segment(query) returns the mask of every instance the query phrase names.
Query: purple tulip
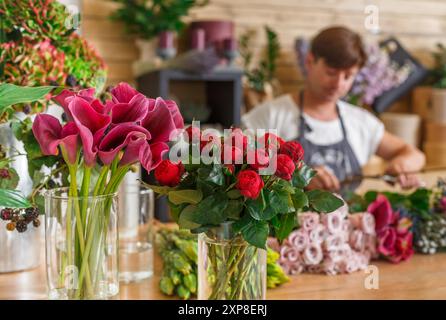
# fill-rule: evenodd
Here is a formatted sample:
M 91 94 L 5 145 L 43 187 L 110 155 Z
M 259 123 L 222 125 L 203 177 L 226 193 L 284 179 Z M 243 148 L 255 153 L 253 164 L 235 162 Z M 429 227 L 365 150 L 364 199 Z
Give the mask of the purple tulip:
M 76 96 L 70 101 L 68 108 L 72 115 L 77 127 L 78 127 L 83 146 L 84 160 L 85 165 L 90 167 L 94 166 L 99 143 L 111 121 L 111 117 L 98 112 L 84 99 Z
M 79 131 L 76 125 L 72 122 L 67 123 L 63 128 L 58 120 L 54 116 L 44 114 L 37 115 L 32 127 L 33 133 L 41 148 L 43 155 L 57 155 L 59 151 L 57 146 L 61 145 L 66 153 L 66 159 L 70 165 L 76 163 L 77 149 L 77 144 Z
M 142 143 L 150 138 L 150 133 L 145 129 L 138 125 L 128 124 L 120 124 L 109 131 L 99 145 L 99 152 L 98 154 L 103 163 L 107 165 L 111 164 L 119 152 L 131 144 L 126 156 L 126 164 L 133 162 L 130 158 L 138 158 L 139 153 Z M 136 154 L 137 155 L 132 157 L 132 154 Z

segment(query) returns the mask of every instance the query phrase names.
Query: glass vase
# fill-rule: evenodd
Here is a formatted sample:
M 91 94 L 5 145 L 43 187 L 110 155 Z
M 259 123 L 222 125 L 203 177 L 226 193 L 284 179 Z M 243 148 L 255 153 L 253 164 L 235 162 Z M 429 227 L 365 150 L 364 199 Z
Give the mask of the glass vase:
M 46 267 L 49 295 L 49 299 L 107 299 L 116 296 L 119 292 L 118 261 L 117 194 L 83 197 L 73 197 L 68 195 L 68 188 L 52 189 L 45 194 Z
M 210 229 L 208 232 L 200 234 L 198 240 L 198 299 L 203 300 L 264 300 L 266 297 L 266 250 L 260 249 L 247 243 L 240 235 L 234 235 L 232 231 L 232 224 L 226 223 L 217 228 Z

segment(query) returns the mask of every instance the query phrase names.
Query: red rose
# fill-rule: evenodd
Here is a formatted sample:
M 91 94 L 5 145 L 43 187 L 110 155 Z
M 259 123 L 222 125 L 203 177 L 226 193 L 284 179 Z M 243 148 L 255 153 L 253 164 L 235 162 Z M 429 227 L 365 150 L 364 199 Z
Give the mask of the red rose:
M 304 150 L 300 144 L 298 142 L 294 141 L 288 141 L 281 145 L 279 150 L 279 154 L 285 154 L 289 156 L 293 161 L 295 163 L 296 163 L 302 160 L 304 156 Z
M 209 144 L 212 144 L 220 147 L 222 145 L 218 144 L 221 143 L 216 137 L 210 134 L 203 134 L 201 135 L 200 144 L 200 151 L 202 151 L 204 147 L 205 147 Z
M 236 128 L 231 129 L 231 133 L 226 139 L 225 137 L 224 144 L 226 144 L 231 145 L 238 148 L 242 148 L 242 152 L 245 152 L 247 149 L 248 141 L 248 137 L 244 135 L 241 129 L 237 128 Z
M 276 171 L 275 175 L 283 179 L 287 180 L 291 180 L 292 176 L 293 173 L 295 169 L 295 165 L 291 158 L 288 156 L 284 154 L 279 154 L 277 157 L 277 164 Z
M 185 129 L 185 133 L 187 134 L 185 138 L 189 143 L 200 143 L 201 139 L 201 132 L 199 128 L 198 127 L 190 126 Z
M 243 152 L 238 148 L 234 146 L 227 145 L 225 144 L 222 149 L 221 157 L 222 163 L 227 164 L 242 164 L 243 162 Z
M 263 149 L 258 149 L 254 150 L 248 150 L 247 155 L 247 159 L 248 163 L 253 169 L 258 170 L 261 168 L 265 168 L 268 167 L 269 163 L 269 158 L 267 152 Z
M 236 187 L 240 192 L 243 195 L 249 198 L 256 199 L 264 185 L 264 183 L 259 174 L 253 170 L 243 170 L 238 173 Z
M 181 177 L 184 172 L 184 166 L 180 161 L 177 165 L 169 160 L 163 160 L 155 170 L 155 177 L 158 182 L 162 185 L 171 186 L 169 187 L 174 187 L 179 184 Z

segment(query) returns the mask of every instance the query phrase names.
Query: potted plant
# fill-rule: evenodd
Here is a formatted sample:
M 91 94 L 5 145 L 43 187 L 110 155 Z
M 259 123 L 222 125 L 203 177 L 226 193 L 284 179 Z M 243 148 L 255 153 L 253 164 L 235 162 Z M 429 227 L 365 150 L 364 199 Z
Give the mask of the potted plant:
M 161 0 L 128 1 L 124 0 L 110 0 L 121 5 L 111 16 L 111 20 L 123 22 L 127 33 L 134 35 L 138 38 L 137 45 L 139 46 L 141 54 L 141 61 L 151 61 L 155 56 L 157 44 L 152 40 L 162 34 L 161 40 L 163 46 L 172 46 L 173 34 L 180 31 L 184 28 L 185 24 L 181 19 L 194 7 L 207 5 L 208 0 L 190 0 L 186 1 L 182 0 L 165 1 Z
M 431 72 L 431 79 L 433 88 L 432 95 L 432 120 L 439 123 L 446 124 L 446 49 L 440 42 L 437 46 L 437 51 L 433 53 L 433 55 L 435 62 L 434 68 Z
M 276 61 L 280 52 L 280 46 L 277 35 L 272 29 L 267 26 L 264 27 L 267 41 L 266 55 L 262 58 L 257 67 L 251 67 L 253 57 L 252 46 L 252 39 L 255 34 L 255 31 L 249 30 L 241 36 L 239 42 L 240 54 L 242 58 L 245 77 L 246 78 L 244 91 L 245 103 L 247 111 L 266 100 L 270 100 L 278 94 L 279 88 L 278 82 L 275 77 Z

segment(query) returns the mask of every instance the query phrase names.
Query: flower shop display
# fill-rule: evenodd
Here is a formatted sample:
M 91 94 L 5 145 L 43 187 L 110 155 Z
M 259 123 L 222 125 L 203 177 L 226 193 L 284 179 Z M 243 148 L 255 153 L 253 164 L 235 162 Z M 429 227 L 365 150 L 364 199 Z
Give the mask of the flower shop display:
M 172 215 L 180 227 L 199 234 L 198 253 L 198 299 L 264 299 L 266 286 L 266 238 L 271 234 L 281 240 L 285 239 L 296 225 L 296 213 L 304 209 L 322 212 L 330 212 L 343 205 L 343 201 L 329 192 L 317 190 L 303 191 L 315 173 L 302 162 L 303 150 L 297 142 L 286 142 L 271 133 L 255 135 L 246 135 L 239 129 L 228 130 L 224 136 L 212 135 L 206 130 L 202 132 L 196 127 L 189 127 L 184 134 L 185 156 L 182 161 L 163 160 L 155 170 L 155 177 L 160 185 L 148 185 L 156 192 L 167 196 Z
M 183 299 L 189 299 L 196 295 L 198 282 L 197 277 L 197 259 L 198 261 L 197 235 L 193 234 L 186 230 L 162 228 L 157 232 L 156 239 L 156 244 L 160 255 L 163 261 L 163 270 L 159 284 L 160 291 L 169 296 L 176 295 Z M 275 288 L 290 280 L 277 262 L 279 258 L 279 254 L 268 247 L 267 254 L 267 288 Z
M 367 212 L 349 215 L 347 205 L 342 208 L 324 215 L 313 212 L 305 212 L 298 215 L 299 228 L 293 231 L 280 246 L 276 239 L 270 239 L 270 246 L 280 253 L 279 263 L 289 275 L 306 272 L 311 273 L 323 273 L 331 275 L 342 273 L 350 273 L 365 269 L 368 265 L 371 258 L 376 256 L 376 247 L 375 222 L 372 215 Z
M 62 125 L 55 117 L 45 114 L 38 114 L 32 126 L 33 133 L 44 155 L 61 155 L 69 171 L 69 187 L 52 189 L 45 192 L 46 237 L 48 284 L 51 299 L 84 299 L 105 298 L 118 294 L 116 193 L 125 175 L 136 164 L 140 163 L 149 172 L 158 166 L 164 153 L 169 149 L 167 143 L 183 125 L 183 120 L 174 101 L 147 98 L 124 82 L 111 89 L 111 98 L 103 103 L 94 97 L 94 89 L 88 89 L 77 92 L 63 90 L 55 99 L 65 111 L 68 122 Z
M 33 206 L 17 188 L 19 181 L 19 176 L 12 163 L 18 154 L 17 150 L 13 149 L 10 142 L 12 136 L 11 131 L 5 130 L 6 123 L 0 126 L 0 237 L 0 273 L 24 270 L 36 267 L 40 261 L 40 230 L 39 209 Z M 12 109 L 12 105 L 17 103 L 30 102 L 41 99 L 44 96 L 53 88 L 49 87 L 38 87 L 34 88 L 22 87 L 4 83 L 0 85 L 0 113 L 5 110 Z
M 367 210 L 375 215 L 377 236 L 378 242 L 377 249 L 380 254 L 393 262 L 399 262 L 409 259 L 414 251 L 426 254 L 433 254 L 446 248 L 446 184 L 444 179 L 439 178 L 436 186 L 430 189 L 420 188 L 409 194 L 390 192 L 384 192 L 370 191 L 361 196 L 353 194 L 348 197 L 347 201 L 350 206 L 350 211 L 354 212 Z
M 0 61 L 4 62 L 0 77 L 0 81 L 23 86 L 42 86 L 46 85 L 67 86 L 76 89 L 94 87 L 99 93 L 105 84 L 106 68 L 103 60 L 89 44 L 66 23 L 70 18 L 68 11 L 64 5 L 55 0 L 39 2 L 24 0 L 16 1 L 3 1 L 0 7 L 0 13 L 3 23 L 1 27 L 6 36 L 0 45 Z M 28 104 L 18 104 L 14 106 L 14 111 L 23 111 L 27 113 L 38 113 L 44 111 L 50 102 L 52 95 L 48 94 L 44 99 Z M 3 115 L 5 121 L 9 118 Z

